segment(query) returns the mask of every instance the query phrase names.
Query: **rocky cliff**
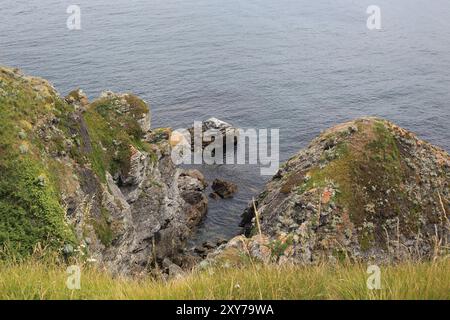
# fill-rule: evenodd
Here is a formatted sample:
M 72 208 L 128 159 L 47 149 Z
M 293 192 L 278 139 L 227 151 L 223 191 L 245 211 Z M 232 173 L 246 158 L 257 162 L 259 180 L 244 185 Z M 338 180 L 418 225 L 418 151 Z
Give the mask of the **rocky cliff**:
M 24 75 L 19 70 L 0 67 L 0 258 L 4 255 L 27 256 L 39 244 L 61 252 L 66 257 L 72 256 L 106 266 L 113 272 L 128 275 L 140 275 L 155 269 L 163 269 L 172 274 L 182 272 L 178 266 L 189 267 L 198 259 L 185 251 L 185 242 L 207 212 L 208 200 L 204 193 L 206 183 L 200 171 L 179 169 L 171 161 L 171 130 L 167 128 L 152 128 L 149 106 L 135 95 L 105 92 L 91 103 L 81 90 L 75 90 L 63 99 L 46 80 Z M 230 263 L 241 261 L 243 256 L 251 256 L 268 263 L 311 263 L 346 259 L 386 261 L 428 258 L 448 253 L 450 236 L 449 211 L 450 156 L 447 152 L 419 139 L 413 134 L 385 120 L 374 118 L 363 118 L 328 129 L 284 164 L 258 197 L 244 212 L 242 223 L 245 233 L 216 248 L 209 243 L 200 250 L 202 258 L 210 252 L 204 263 L 223 261 Z M 214 189 L 221 190 L 221 185 L 216 181 Z M 237 188 L 227 187 L 230 194 Z
M 430 258 L 440 254 L 448 254 L 450 239 L 449 208 L 450 158 L 448 153 L 419 139 L 412 133 L 399 127 L 388 121 L 375 118 L 363 118 L 328 129 L 284 164 L 258 197 L 244 212 L 242 224 L 247 238 L 243 236 L 236 237 L 209 256 L 209 260 L 236 260 L 236 253 L 243 252 L 267 262 L 311 263 L 349 258 L 355 260 L 394 261 L 398 260 Z
M 21 256 L 29 254 L 38 243 L 61 251 L 67 256 L 74 255 L 87 257 L 92 261 L 107 265 L 112 271 L 124 274 L 138 274 L 146 272 L 166 259 L 165 264 L 171 259 L 181 265 L 180 254 L 186 239 L 207 211 L 207 197 L 202 193 L 206 185 L 202 176 L 198 171 L 185 171 L 175 167 L 170 158 L 170 129 L 151 129 L 149 106 L 142 100 L 131 94 L 116 94 L 108 91 L 91 103 L 81 90 L 74 90 L 65 98 L 61 98 L 52 86 L 45 80 L 24 75 L 18 70 L 1 67 L 0 73 L 0 244 L 5 248 L 4 252 Z

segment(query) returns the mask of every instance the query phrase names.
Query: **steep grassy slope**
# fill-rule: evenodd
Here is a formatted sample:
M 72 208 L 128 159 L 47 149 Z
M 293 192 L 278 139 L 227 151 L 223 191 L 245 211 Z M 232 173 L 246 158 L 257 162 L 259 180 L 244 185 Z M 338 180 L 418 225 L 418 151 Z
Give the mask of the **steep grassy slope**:
M 48 83 L 43 80 L 24 78 L 19 78 L 7 69 L 0 69 L 0 210 L 0 244 L 6 244 L 10 250 L 22 254 L 28 253 L 37 242 L 43 242 L 54 247 L 59 247 L 65 242 L 71 242 L 75 240 L 65 221 L 65 212 L 59 200 L 57 189 L 59 177 L 53 169 L 59 165 L 44 150 L 42 141 L 35 129 L 44 123 L 51 121 L 55 114 L 67 112 L 68 107 L 57 95 Z M 48 148 L 57 148 L 55 141 L 49 141 Z

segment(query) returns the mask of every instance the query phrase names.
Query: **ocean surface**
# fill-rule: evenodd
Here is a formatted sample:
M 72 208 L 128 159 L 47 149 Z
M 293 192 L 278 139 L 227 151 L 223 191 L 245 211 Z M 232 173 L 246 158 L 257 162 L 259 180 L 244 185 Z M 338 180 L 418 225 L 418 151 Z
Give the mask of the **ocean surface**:
M 81 9 L 81 30 L 68 30 L 66 9 L 73 1 L 49 0 L 0 0 L 0 64 L 22 68 L 27 73 L 49 79 L 62 95 L 79 86 L 93 99 L 104 90 L 136 93 L 151 105 L 153 126 L 186 127 L 213 116 L 243 128 L 280 128 L 280 159 L 285 160 L 302 148 L 322 130 L 335 124 L 364 115 L 382 116 L 412 130 L 422 138 L 450 151 L 450 4 L 448 0 L 280 0 L 114 0 L 76 0 Z M 258 166 L 243 165 L 201 166 L 209 181 L 217 177 L 235 182 L 240 190 L 232 200 L 210 200 L 209 213 L 193 242 L 211 238 L 230 237 L 240 232 L 238 225 L 243 209 L 268 178 L 261 176 Z M 368 30 L 366 8 L 374 3 L 381 8 L 381 30 Z

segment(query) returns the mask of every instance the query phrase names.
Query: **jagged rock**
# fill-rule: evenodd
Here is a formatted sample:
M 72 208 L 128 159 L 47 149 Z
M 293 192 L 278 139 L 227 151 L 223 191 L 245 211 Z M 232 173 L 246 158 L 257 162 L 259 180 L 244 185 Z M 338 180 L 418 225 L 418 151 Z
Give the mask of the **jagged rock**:
M 207 185 L 203 175 L 197 170 L 182 170 L 178 179 L 178 184 L 181 195 L 185 202 L 189 204 L 190 208 L 187 211 L 188 220 L 190 225 L 196 225 L 203 219 L 207 212 L 208 200 L 206 196 L 203 192 Z
M 182 268 L 171 261 L 170 259 L 166 258 L 165 258 L 162 263 L 162 265 L 166 270 L 168 274 L 169 279 L 174 279 L 181 278 L 185 276 L 185 273 Z
M 144 274 L 167 258 L 178 263 L 181 257 L 186 241 L 207 210 L 207 199 L 203 192 L 206 184 L 200 172 L 186 171 L 176 167 L 171 160 L 171 148 L 166 130 L 150 132 L 150 111 L 145 102 L 134 95 L 107 92 L 90 103 L 80 89 L 73 92 L 63 100 L 46 80 L 25 76 L 17 71 L 0 67 L 0 86 L 5 95 L 0 95 L 0 104 L 7 106 L 0 109 L 3 128 L 0 132 L 0 141 L 17 146 L 17 150 L 7 148 L 0 153 L 0 165 L 2 169 L 1 189 L 4 197 L 0 197 L 0 208 L 13 208 L 8 194 L 15 194 L 15 209 L 8 211 L 18 226 L 10 223 L 0 231 L 7 237 L 20 235 L 28 238 L 16 249 L 22 254 L 30 253 L 36 244 L 50 245 L 63 244 L 55 250 L 63 251 L 63 245 L 80 246 L 73 252 L 86 252 L 90 259 L 118 274 L 131 275 Z M 177 267 L 171 266 L 169 274 L 178 274 Z M 19 146 L 26 146 L 26 154 L 20 155 Z M 20 228 L 26 232 L 17 233 L 14 228 Z M 25 212 L 28 214 L 14 216 L 17 212 Z M 70 108 L 69 103 L 77 107 Z
M 180 190 L 183 191 L 204 191 L 207 185 L 203 175 L 200 171 L 196 170 L 181 170 L 178 179 L 178 185 Z
M 339 259 L 346 256 L 356 259 L 374 259 L 383 261 L 397 259 L 428 257 L 436 253 L 432 250 L 436 233 L 445 244 L 449 242 L 448 216 L 449 208 L 450 157 L 445 151 L 420 140 L 411 133 L 385 120 L 373 118 L 362 118 L 325 131 L 306 148 L 285 163 L 256 200 L 262 231 L 273 243 L 287 237 L 289 243 L 283 250 L 290 250 L 289 254 L 282 253 L 288 260 L 303 263 L 315 262 L 330 258 Z M 242 223 L 249 237 L 257 231 L 252 203 L 244 213 Z M 388 248 L 394 249 L 391 255 Z
M 123 170 L 119 173 L 118 184 L 125 195 L 126 195 L 127 201 L 131 203 L 137 200 L 142 190 L 142 185 L 146 178 L 147 178 L 148 168 L 150 164 L 150 158 L 148 152 L 140 151 L 131 145 L 130 147 L 129 165 Z
M 144 180 L 145 176 L 145 171 L 148 165 L 149 160 L 147 152 L 140 151 L 134 147 L 135 146 L 130 145 L 130 149 L 129 166 L 125 171 L 121 172 L 120 179 L 120 184 L 125 186 L 127 185 L 136 186 L 140 184 Z
M 260 236 L 252 202 L 245 211 L 242 222 L 247 237 L 237 236 L 207 256 L 207 264 L 240 263 L 242 254 L 249 255 L 266 263 L 298 263 L 305 264 L 340 260 L 346 257 L 355 260 L 385 262 L 409 259 L 426 259 L 446 252 L 450 237 L 448 214 L 449 210 L 450 156 L 443 150 L 419 139 L 412 133 L 385 120 L 374 118 L 363 118 L 328 129 L 284 164 L 255 201 L 261 230 Z
M 214 192 L 222 198 L 231 198 L 237 191 L 237 186 L 233 183 L 218 179 L 215 179 L 212 184 L 212 188 Z
M 206 248 L 202 247 L 195 247 L 194 252 L 202 256 L 206 254 L 207 250 Z
M 179 182 L 182 189 L 187 187 L 187 185 L 191 184 L 195 184 L 197 187 L 197 189 L 203 191 L 207 186 L 208 185 L 205 179 L 203 174 L 198 170 L 194 169 L 191 169 L 187 170 L 183 170 L 183 171 L 180 175 L 180 177 Z
M 218 130 L 224 135 L 228 134 L 235 135 L 237 130 L 236 128 L 235 128 L 230 124 L 226 122 L 213 117 L 203 121 L 202 127 L 203 131 L 206 131 L 211 129 Z
M 203 247 L 208 249 L 212 249 L 218 246 L 216 245 L 218 244 L 213 243 L 210 241 L 205 241 L 202 245 Z
M 157 129 L 152 129 L 146 133 L 145 140 L 146 141 L 150 143 L 154 144 L 158 143 L 162 141 L 167 141 L 169 140 L 172 133 L 172 129 L 170 128 L 155 128 Z
M 65 97 L 65 101 L 69 104 L 73 105 L 77 108 L 82 109 L 86 107 L 89 103 L 89 101 L 87 95 L 81 89 L 77 89 L 72 91 Z
M 193 248 L 193 252 L 198 256 L 204 259 L 211 255 L 214 255 L 214 251 L 215 253 L 217 248 L 224 248 L 224 244 L 228 244 L 228 240 L 224 239 L 219 239 L 215 241 L 210 240 L 203 242 L 201 246 L 197 246 Z M 196 265 L 197 264 L 201 261 L 197 261 Z
M 217 246 L 219 246 L 228 242 L 228 240 L 224 238 L 221 238 L 217 240 Z
M 234 127 L 230 124 L 226 122 L 213 117 L 206 120 L 202 122 L 201 129 L 202 145 L 203 149 L 214 141 L 214 140 L 204 134 L 208 131 L 211 132 L 217 132 L 221 134 L 223 138 L 223 146 L 227 145 L 226 144 L 226 136 L 230 136 L 233 137 L 234 144 L 236 144 L 238 140 L 239 134 L 239 129 Z M 188 129 L 191 136 L 192 141 L 191 141 L 193 149 L 194 147 L 194 138 L 195 134 L 194 127 Z

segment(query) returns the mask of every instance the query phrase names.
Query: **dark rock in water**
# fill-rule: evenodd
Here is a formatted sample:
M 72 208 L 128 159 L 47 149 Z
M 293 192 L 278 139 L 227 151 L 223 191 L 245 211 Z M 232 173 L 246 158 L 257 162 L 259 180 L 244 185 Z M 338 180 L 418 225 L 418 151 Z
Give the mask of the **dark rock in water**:
M 220 120 L 216 118 L 210 118 L 207 120 L 203 121 L 202 126 L 203 132 L 207 131 L 208 130 L 217 130 L 221 132 L 224 136 L 227 135 L 237 135 L 237 129 L 235 128 L 230 124 L 224 121 Z
M 215 179 L 212 184 L 212 188 L 214 192 L 222 198 L 231 198 L 237 191 L 237 186 L 233 183 L 218 179 Z
M 223 238 L 219 239 L 217 241 L 217 246 L 219 246 L 228 242 L 228 240 Z
M 213 192 L 209 194 L 209 197 L 215 200 L 217 200 L 221 198 L 218 193 L 214 192 Z
M 363 118 L 328 129 L 312 141 L 306 149 L 302 150 L 285 163 L 259 196 L 255 200 L 260 223 L 260 235 L 252 202 L 245 211 L 242 222 L 247 238 L 239 236 L 220 247 L 210 258 L 217 259 L 226 251 L 228 256 L 248 251 L 254 257 L 266 262 L 314 263 L 326 260 L 334 261 L 349 258 L 355 260 L 383 262 L 431 258 L 436 255 L 445 254 L 450 242 L 449 208 L 450 190 L 450 157 L 447 152 L 419 139 L 412 133 L 388 121 L 376 118 Z
M 208 249 L 212 249 L 218 246 L 217 245 L 217 244 L 214 243 L 210 241 L 206 241 L 201 245 L 205 248 Z
M 194 252 L 200 255 L 204 255 L 207 251 L 207 249 L 203 247 L 196 247 L 194 250 Z

